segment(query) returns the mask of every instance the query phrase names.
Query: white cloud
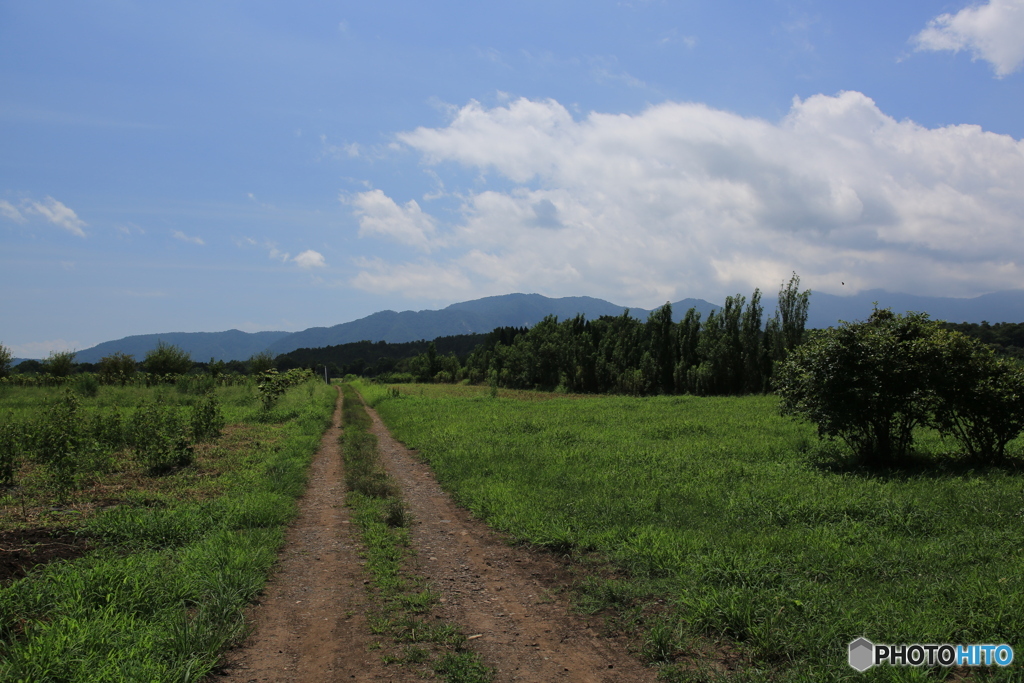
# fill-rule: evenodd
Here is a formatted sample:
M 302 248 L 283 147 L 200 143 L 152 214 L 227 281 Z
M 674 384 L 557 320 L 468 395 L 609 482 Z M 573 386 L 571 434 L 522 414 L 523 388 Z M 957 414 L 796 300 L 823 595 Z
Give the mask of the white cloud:
M 420 297 L 428 296 L 439 299 L 463 297 L 473 286 L 473 282 L 467 276 L 456 270 L 442 265 L 431 263 L 412 263 L 390 264 L 378 258 L 372 259 L 361 258 L 355 262 L 360 271 L 352 281 L 353 285 L 364 290 L 382 293 L 401 293 L 407 296 Z
M 195 244 L 201 246 L 206 244 L 203 239 L 197 236 L 189 236 L 181 232 L 176 230 L 172 234 L 175 239 L 189 243 Z
M 1024 62 L 1024 0 L 991 0 L 986 4 L 968 7 L 955 14 L 943 14 L 930 21 L 927 27 L 914 37 L 918 50 L 951 51 L 970 50 L 976 59 L 981 58 L 991 63 L 998 77 L 1004 77 L 1019 69 Z
M 1024 143 L 968 125 L 931 129 L 887 116 L 863 93 L 848 92 L 794 101 L 788 116 L 777 122 L 743 117 L 698 104 L 663 103 L 635 115 L 592 114 L 578 121 L 558 102 L 519 100 L 489 110 L 472 101 L 445 128 L 421 128 L 398 135 L 399 140 L 420 153 L 428 166 L 452 161 L 499 180 L 491 187 L 462 193 L 461 219 L 443 230 L 412 201 L 401 207 L 379 190 L 363 193 L 354 202 L 364 236 L 386 237 L 425 247 L 444 244 L 446 256 L 411 263 L 363 261 L 356 286 L 433 298 L 487 295 L 517 290 L 559 295 L 590 294 L 630 305 L 653 306 L 675 297 L 748 293 L 756 286 L 772 289 L 795 269 L 812 289 L 837 292 L 841 281 L 854 285 L 950 296 L 1021 287 L 1024 244 L 1019 235 L 1024 206 Z
M 41 359 L 46 358 L 53 352 L 73 351 L 83 348 L 82 344 L 77 341 L 68 341 L 61 339 L 37 342 L 30 342 L 22 344 L 8 345 L 14 357 L 21 358 Z
M 431 239 L 435 231 L 435 222 L 432 217 L 424 213 L 415 200 L 408 201 L 404 206 L 400 206 L 378 189 L 356 194 L 350 201 L 359 219 L 360 229 L 359 236 L 383 236 L 405 245 L 412 246 L 429 252 Z
M 49 196 L 41 202 L 31 202 L 28 207 L 29 210 L 43 216 L 50 222 L 80 237 L 86 237 L 83 228 L 88 225 L 78 217 L 74 211 L 62 203 Z
M 128 222 L 129 223 L 120 224 L 115 227 L 117 231 L 120 235 L 128 237 L 135 233 L 141 234 L 145 234 L 145 230 L 134 223 Z
M 6 218 L 17 223 L 24 223 L 28 221 L 15 206 L 5 200 L 0 200 L 0 214 Z
M 291 260 L 304 269 L 321 268 L 326 266 L 325 260 L 323 255 L 313 250 L 306 250 L 299 254 Z

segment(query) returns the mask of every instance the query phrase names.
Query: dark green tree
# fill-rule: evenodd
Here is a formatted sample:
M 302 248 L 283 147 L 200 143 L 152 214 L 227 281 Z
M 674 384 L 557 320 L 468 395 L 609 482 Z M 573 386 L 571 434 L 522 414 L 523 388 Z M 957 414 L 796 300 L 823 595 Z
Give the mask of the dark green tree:
M 788 283 L 780 289 L 778 297 L 778 306 L 776 314 L 779 320 L 778 326 L 781 334 L 779 341 L 782 342 L 776 352 L 776 359 L 780 360 L 793 349 L 800 345 L 803 340 L 809 305 L 811 290 L 799 291 L 800 277 L 794 272 Z
M 76 351 L 52 351 L 47 358 L 43 362 L 43 371 L 56 377 L 67 377 L 71 375 L 75 367 L 74 359 L 76 355 Z
M 683 393 L 687 391 L 687 374 L 689 370 L 699 364 L 698 346 L 701 329 L 701 314 L 694 308 L 690 308 L 682 321 L 678 324 L 677 337 L 678 351 L 677 355 L 678 359 L 674 373 L 674 386 L 676 392 Z
M 151 374 L 165 376 L 186 374 L 192 367 L 192 361 L 189 353 L 177 346 L 158 341 L 157 347 L 148 352 L 142 364 L 145 370 Z
M 8 377 L 11 373 L 13 355 L 10 349 L 4 345 L 0 343 L 0 378 Z
M 275 368 L 275 361 L 273 356 L 267 350 L 253 355 L 246 362 L 249 374 L 254 375 L 258 375 Z
M 663 306 L 651 312 L 646 325 L 646 332 L 649 342 L 649 350 L 655 376 L 648 380 L 651 384 L 652 392 L 661 393 L 672 393 L 674 383 L 673 378 L 676 362 L 676 327 L 672 320 L 672 308 L 670 303 L 666 302 Z
M 765 336 L 762 330 L 762 320 L 763 308 L 760 302 L 761 296 L 759 289 L 755 289 L 749 304 L 742 315 L 741 326 L 741 351 L 743 359 L 743 393 L 757 393 L 766 391 L 771 369 L 771 360 L 768 350 L 764 344 Z

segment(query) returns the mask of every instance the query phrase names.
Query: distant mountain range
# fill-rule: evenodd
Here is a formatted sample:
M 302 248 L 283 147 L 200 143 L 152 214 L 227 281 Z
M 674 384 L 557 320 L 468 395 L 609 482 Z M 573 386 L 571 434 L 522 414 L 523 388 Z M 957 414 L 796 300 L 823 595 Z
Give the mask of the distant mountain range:
M 329 327 L 317 327 L 291 333 L 282 331 L 250 333 L 234 330 L 212 333 L 173 333 L 138 335 L 103 343 L 77 353 L 76 362 L 93 362 L 118 350 L 141 359 L 161 341 L 176 345 L 189 352 L 194 360 L 244 360 L 264 350 L 276 355 L 302 348 L 316 348 L 366 340 L 399 343 L 461 334 L 484 333 L 501 326 L 531 326 L 551 314 L 563 319 L 582 313 L 588 320 L 605 315 L 620 315 L 626 308 L 603 300 L 589 297 L 550 298 L 537 294 L 507 294 L 453 304 L 441 310 L 407 311 L 382 311 L 357 320 Z M 970 299 L 926 297 L 871 290 L 848 297 L 817 293 L 811 295 L 808 327 L 829 327 L 841 320 L 860 320 L 869 316 L 874 302 L 898 312 L 925 311 L 934 318 L 957 322 L 1024 322 L 1024 290 L 998 292 Z M 693 306 L 705 316 L 719 306 L 700 299 L 686 299 L 672 303 L 674 318 L 679 319 Z M 775 297 L 762 297 L 765 320 L 775 312 Z M 645 320 L 650 310 L 631 308 L 629 314 Z
M 206 361 L 212 358 L 216 360 L 244 360 L 267 349 L 273 343 L 294 333 L 281 331 L 248 333 L 233 329 L 223 332 L 171 333 L 136 335 L 117 340 L 105 342 L 79 352 L 74 359 L 78 362 L 95 363 L 104 357 L 116 352 L 121 352 L 133 355 L 138 360 L 142 360 L 149 351 L 157 347 L 159 342 L 175 345 L 189 352 L 194 361 Z

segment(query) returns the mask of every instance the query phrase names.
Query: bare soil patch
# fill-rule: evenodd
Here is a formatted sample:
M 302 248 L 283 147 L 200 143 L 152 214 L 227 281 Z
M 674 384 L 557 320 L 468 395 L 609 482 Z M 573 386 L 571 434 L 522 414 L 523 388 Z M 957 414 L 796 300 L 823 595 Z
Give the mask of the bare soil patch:
M 496 681 L 571 681 L 588 682 L 655 681 L 655 671 L 640 664 L 627 650 L 625 640 L 602 637 L 587 619 L 571 613 L 568 601 L 560 591 L 572 580 L 563 564 L 551 555 L 514 546 L 459 506 L 441 489 L 431 469 L 391 436 L 375 411 L 367 409 L 373 420 L 372 432 L 378 437 L 381 458 L 390 475 L 399 483 L 414 520 L 410 531 L 417 556 L 417 569 L 443 597 L 436 610 L 444 620 L 459 623 L 486 664 L 496 669 Z
M 87 539 L 76 535 L 74 531 L 69 529 L 38 527 L 40 528 L 20 529 L 0 532 L 0 584 L 5 584 L 23 577 L 33 568 L 58 560 L 73 560 L 85 554 L 91 547 Z

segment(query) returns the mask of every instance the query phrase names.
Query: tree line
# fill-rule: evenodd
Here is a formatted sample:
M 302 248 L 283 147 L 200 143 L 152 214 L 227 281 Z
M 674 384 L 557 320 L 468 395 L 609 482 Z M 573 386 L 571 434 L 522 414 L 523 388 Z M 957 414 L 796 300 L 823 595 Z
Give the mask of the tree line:
M 275 357 L 275 364 L 278 369 L 283 370 L 301 367 L 327 367 L 330 376 L 338 377 L 350 374 L 371 377 L 401 373 L 417 379 L 432 380 L 442 366 L 429 373 L 429 360 L 426 369 L 419 367 L 424 363 L 411 360 L 421 355 L 425 360 L 432 351 L 435 357 L 453 355 L 458 359 L 460 368 L 469 354 L 488 337 L 486 333 L 438 337 L 434 341 L 421 340 L 408 342 L 362 341 L 317 348 L 301 348 Z M 446 361 L 440 364 L 445 367 L 452 365 Z
M 588 320 L 581 315 L 561 321 L 551 315 L 530 328 L 502 327 L 493 331 L 462 363 L 454 354 L 442 355 L 432 346 L 424 353 L 396 364 L 396 370 L 415 380 L 488 382 L 494 386 L 518 389 L 547 389 L 578 393 L 671 394 L 722 395 L 767 392 L 770 388 L 774 365 L 803 340 L 811 290 L 800 291 L 796 273 L 780 290 L 778 307 L 773 316 L 766 319 L 759 289 L 748 299 L 741 295 L 727 297 L 724 306 L 704 317 L 693 307 L 676 323 L 669 303 L 652 312 L 644 322 L 625 313 Z
M 12 354 L 8 348 L 0 344 L 0 380 L 11 384 L 32 385 L 64 384 L 73 377 L 88 376 L 103 384 L 157 383 L 185 375 L 203 374 L 218 378 L 242 377 L 246 375 L 258 375 L 275 367 L 275 358 L 267 352 L 255 354 L 246 361 L 219 361 L 212 359 L 207 363 L 193 361 L 188 352 L 175 345 L 159 342 L 156 348 L 150 350 L 140 362 L 133 355 L 117 351 L 102 358 L 96 363 L 75 363 L 76 351 L 54 351 L 45 360 L 26 360 L 12 367 Z
M 984 321 L 980 323 L 973 323 L 963 322 L 959 323 L 945 322 L 940 323 L 941 328 L 956 331 L 980 341 L 988 346 L 999 356 L 1007 356 L 1020 360 L 1024 360 L 1024 322 L 1020 323 L 1005 322 L 991 323 Z

